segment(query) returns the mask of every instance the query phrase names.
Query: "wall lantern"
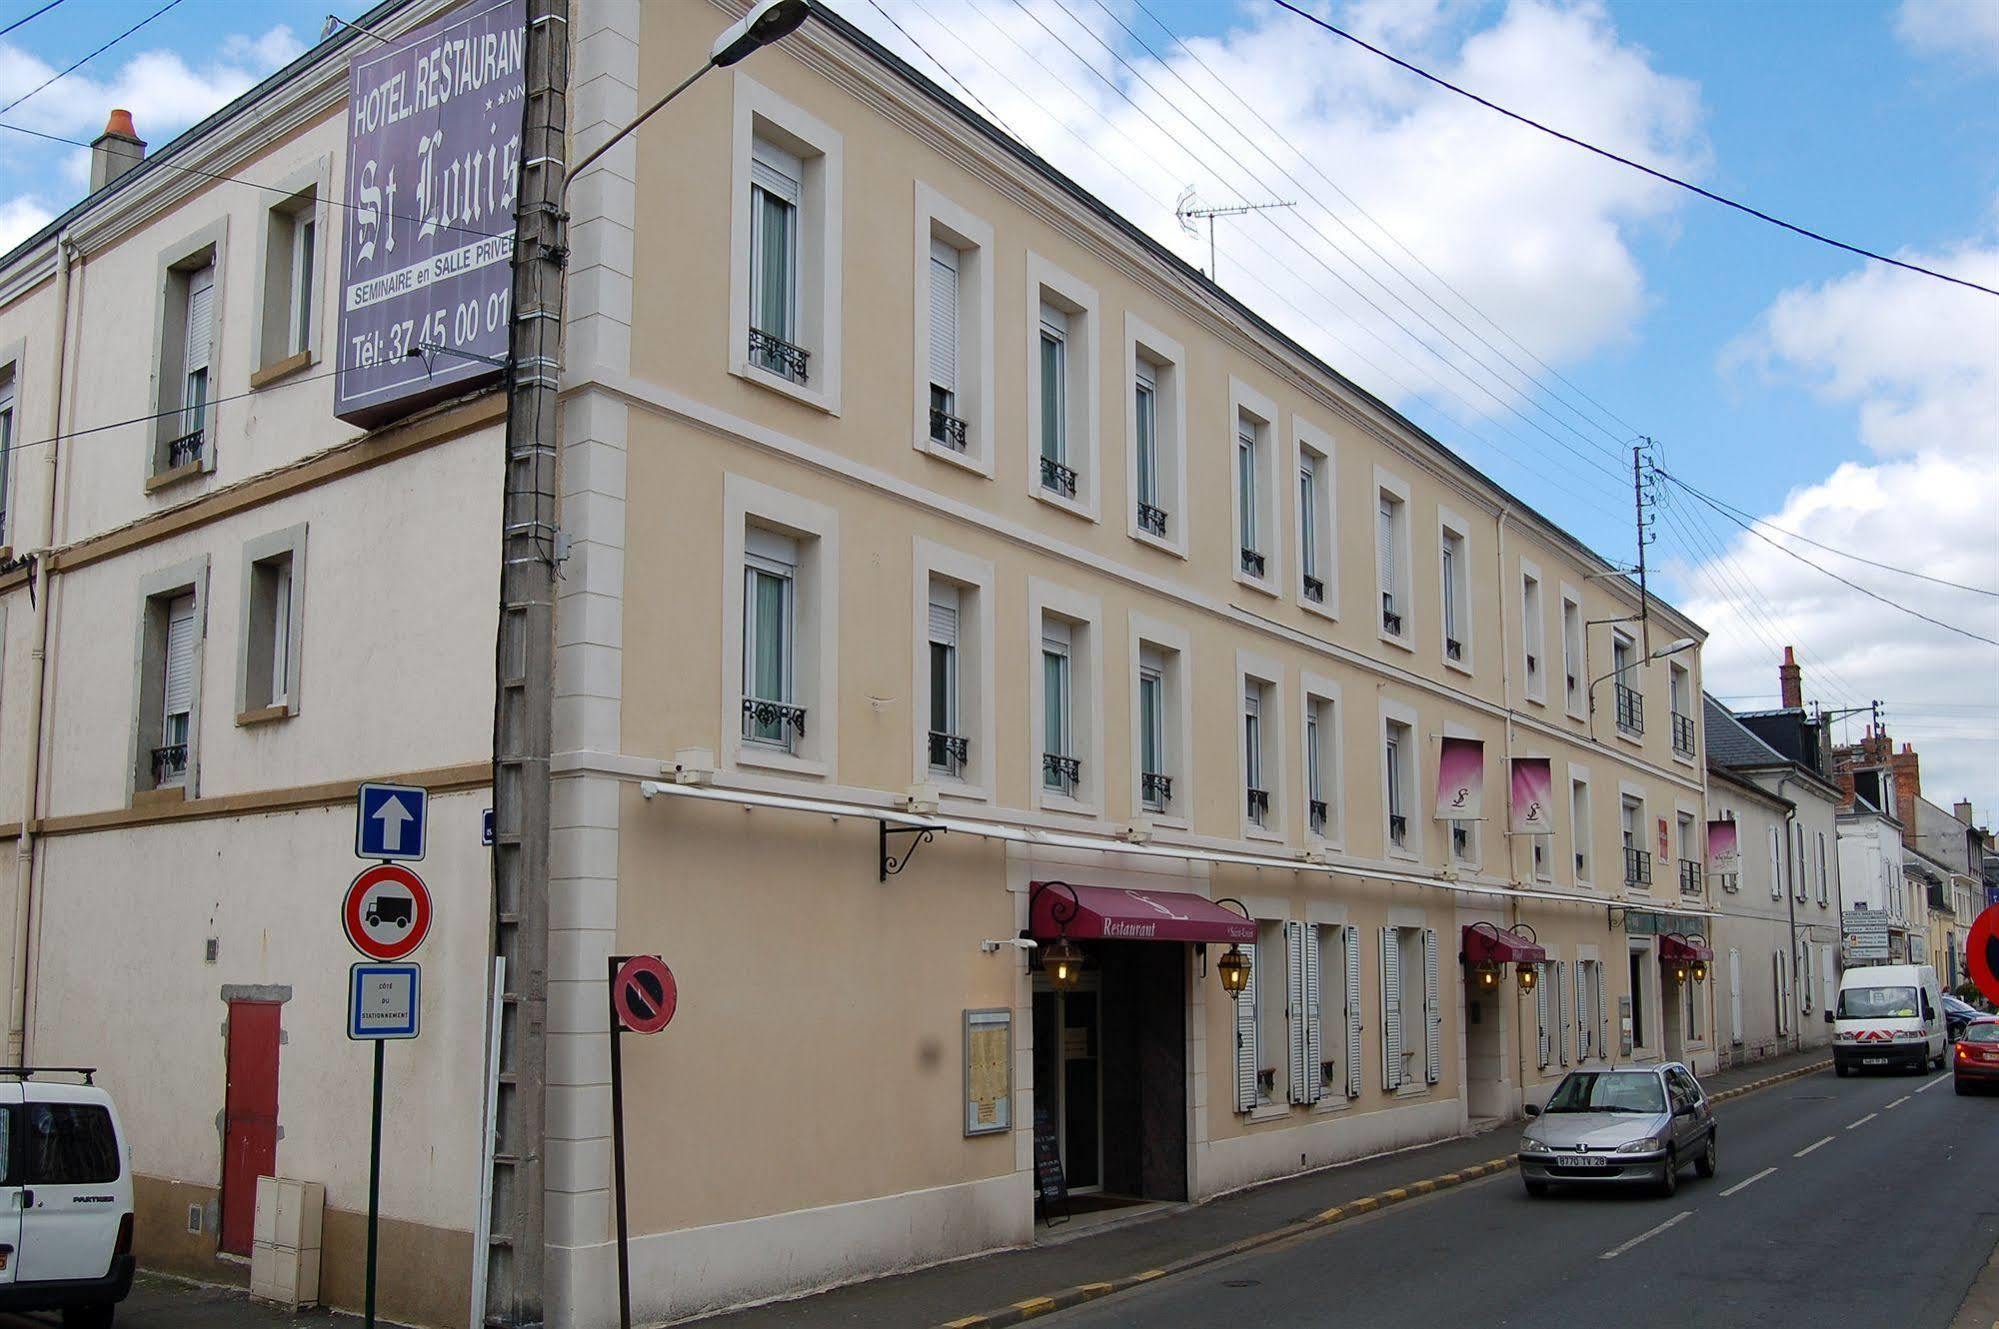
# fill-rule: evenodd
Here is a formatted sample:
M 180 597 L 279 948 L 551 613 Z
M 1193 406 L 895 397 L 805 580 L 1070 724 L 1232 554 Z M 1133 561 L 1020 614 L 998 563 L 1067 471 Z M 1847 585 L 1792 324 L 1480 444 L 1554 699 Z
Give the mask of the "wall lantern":
M 1496 990 L 1504 975 L 1504 967 L 1500 963 L 1488 960 L 1474 965 L 1474 975 L 1479 989 L 1483 991 Z
M 1216 972 L 1224 989 L 1232 999 L 1239 1000 L 1247 989 L 1251 978 L 1252 964 L 1250 957 L 1243 952 L 1239 944 L 1232 944 L 1227 952 L 1216 961 Z M 1214 902 L 1218 905 L 1232 905 L 1247 919 L 1251 918 L 1248 909 L 1241 901 L 1231 897 L 1221 897 Z
M 1044 891 L 1066 893 L 1066 899 L 1059 894 L 1050 896 L 1049 917 L 1059 929 L 1056 941 L 1039 947 L 1031 956 L 1031 963 L 1036 963 L 1057 991 L 1073 991 L 1080 982 L 1087 961 L 1084 951 L 1066 936 L 1066 928 L 1080 911 L 1080 902 L 1073 887 L 1061 880 L 1037 883 L 1029 900 L 1029 917 L 1033 917 L 1036 898 Z
M 1537 967 L 1532 964 L 1522 963 L 1516 966 L 1517 981 L 1520 989 L 1523 993 L 1530 993 L 1535 990 L 1538 979 Z
M 1691 976 L 1696 983 L 1705 982 L 1708 977 L 1708 964 L 1704 961 L 1696 960 L 1691 967 L 1690 972 Z
M 1670 945 L 1671 957 L 1667 962 L 1672 976 L 1676 981 L 1684 983 L 1690 980 L 1696 983 L 1705 982 L 1709 976 L 1708 949 L 1703 935 L 1672 932 L 1661 935 L 1662 952 Z

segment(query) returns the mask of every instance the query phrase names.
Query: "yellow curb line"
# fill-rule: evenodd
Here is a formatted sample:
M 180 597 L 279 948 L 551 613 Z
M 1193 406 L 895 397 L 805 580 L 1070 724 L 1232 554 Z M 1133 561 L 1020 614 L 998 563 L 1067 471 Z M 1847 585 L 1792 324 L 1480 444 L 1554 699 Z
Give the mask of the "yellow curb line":
M 1163 1277 L 1165 1273 L 1165 1269 L 1150 1269 L 1133 1276 L 1132 1282 L 1141 1282 Z
M 1379 1193 L 1378 1197 L 1384 1204 L 1392 1204 L 1408 1198 L 1410 1192 L 1405 1188 L 1392 1188 Z
M 1041 1296 L 1013 1303 L 1014 1309 L 1021 1311 L 1024 1317 L 1033 1317 L 1053 1311 L 1057 1307 L 1054 1298 L 1047 1296 Z
M 1093 1282 L 1079 1285 L 1077 1289 L 1086 1299 L 1092 1299 L 1108 1294 L 1115 1289 L 1115 1284 L 1108 1282 Z
M 974 1315 L 948 1321 L 940 1329 L 972 1329 L 987 1322 L 987 1317 L 983 1315 Z
M 1426 1179 L 1411 1184 L 1407 1189 L 1412 1195 L 1422 1195 L 1432 1193 L 1438 1188 L 1436 1180 Z

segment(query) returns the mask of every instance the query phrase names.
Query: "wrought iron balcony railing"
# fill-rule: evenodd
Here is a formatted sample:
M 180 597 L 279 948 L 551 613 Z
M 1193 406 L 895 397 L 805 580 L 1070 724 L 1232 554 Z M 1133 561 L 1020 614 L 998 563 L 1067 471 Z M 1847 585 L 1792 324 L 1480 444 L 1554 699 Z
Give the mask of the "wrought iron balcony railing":
M 1614 688 L 1617 728 L 1633 735 L 1641 735 L 1644 731 L 1643 696 L 1635 690 L 1621 683 L 1615 683 Z
M 801 384 L 808 382 L 809 352 L 771 333 L 752 327 L 748 335 L 748 349 L 751 360 L 764 370 Z
M 1671 716 L 1673 750 L 1677 753 L 1688 756 L 1694 755 L 1696 742 L 1694 722 L 1691 717 L 1675 711 Z
M 1172 795 L 1172 778 L 1164 773 L 1147 771 L 1141 774 L 1141 793 L 1142 801 L 1152 806 L 1162 808 L 1170 802 Z
M 1324 603 L 1324 584 L 1322 578 L 1309 574 L 1304 574 L 1302 579 L 1303 585 L 1303 592 L 1306 599 L 1315 603 Z
M 1072 499 L 1077 495 L 1078 474 L 1076 470 L 1052 458 L 1044 456 L 1040 458 L 1040 472 L 1042 488 Z
M 1400 636 L 1402 632 L 1402 617 L 1396 609 L 1393 593 L 1385 591 L 1382 594 L 1382 621 L 1384 630 L 1392 635 Z
M 199 427 L 192 431 L 170 440 L 166 445 L 167 469 L 174 469 L 199 462 L 203 454 L 205 438 L 205 431 Z
M 1264 555 L 1253 549 L 1243 547 L 1240 551 L 1240 565 L 1244 573 L 1261 579 L 1265 574 L 1266 561 Z
M 1160 538 L 1165 538 L 1167 533 L 1168 515 L 1165 510 L 1142 500 L 1137 503 L 1137 518 L 1140 528 Z
M 969 752 L 969 739 L 964 736 L 937 731 L 929 731 L 929 763 L 932 768 L 943 770 L 955 777 L 961 775 L 968 764 Z
M 931 440 L 962 454 L 967 450 L 967 422 L 938 408 L 932 407 L 929 414 L 929 430 Z
M 165 785 L 176 782 L 185 776 L 189 757 L 189 746 L 184 743 L 166 745 L 153 749 L 151 755 L 154 784 Z
M 1389 832 L 1391 842 L 1398 846 L 1406 845 L 1407 840 L 1408 826 L 1406 814 L 1391 813 L 1389 817 Z
M 1044 786 L 1071 796 L 1080 784 L 1081 763 L 1080 758 L 1054 753 L 1043 753 L 1043 770 Z
M 1623 848 L 1626 885 L 1648 885 L 1652 884 L 1652 869 L 1650 852 L 1627 846 Z
M 1249 787 L 1246 791 L 1246 809 L 1250 819 L 1260 825 L 1267 819 L 1269 808 L 1269 793 L 1265 790 Z
M 754 740 L 788 745 L 806 732 L 806 708 L 788 703 L 747 697 L 742 702 L 744 737 Z
M 1680 889 L 1683 895 L 1698 896 L 1703 893 L 1703 872 L 1702 865 L 1695 861 L 1682 861 L 1679 865 L 1679 879 Z
M 1329 805 L 1325 799 L 1312 799 L 1308 803 L 1309 823 L 1312 834 L 1325 835 L 1329 822 Z
M 1455 638 L 1446 638 L 1445 647 L 1446 657 L 1453 661 L 1461 661 L 1463 657 L 1463 649 L 1461 641 Z

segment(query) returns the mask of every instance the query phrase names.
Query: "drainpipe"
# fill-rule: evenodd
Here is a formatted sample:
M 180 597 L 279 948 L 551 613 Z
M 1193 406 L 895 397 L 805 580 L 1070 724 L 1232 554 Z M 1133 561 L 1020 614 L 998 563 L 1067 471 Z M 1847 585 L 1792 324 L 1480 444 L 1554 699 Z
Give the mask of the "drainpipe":
M 1795 801 L 1785 800 L 1787 805 L 1784 826 L 1784 857 L 1786 868 L 1784 888 L 1788 922 L 1788 951 L 1791 964 L 1792 991 L 1791 995 L 1792 1009 L 1789 1013 L 1794 1051 L 1802 1048 L 1802 1015 L 1797 986 L 1800 980 L 1799 952 L 1795 903 L 1796 898 L 1792 880 L 1800 869 L 1794 860 L 1794 848 L 1797 807 Z M 1779 780 L 1777 795 L 1781 800 L 1792 777 L 1786 776 Z
M 1514 710 L 1510 687 L 1510 652 L 1505 604 L 1505 535 L 1511 509 L 1502 506 L 1497 518 L 1495 556 L 1498 573 L 1499 639 L 1501 651 L 1501 694 L 1505 717 L 1505 758 L 1503 781 L 1510 807 L 1510 781 L 1514 734 Z M 1529 1067 L 1524 1035 L 1525 1021 L 1516 987 L 1514 1000 L 1517 1068 L 1516 1082 L 1521 1103 L 1525 1103 L 1525 1083 Z M 1523 884 L 1515 853 L 1516 836 L 1510 833 L 1510 814 L 1507 829 L 1501 832 L 1507 851 L 1509 881 L 1516 885 Z M 1521 903 L 1517 897 L 1508 899 L 1509 922 L 1518 924 Z
M 56 332 L 49 414 L 49 445 L 45 453 L 46 498 L 42 548 L 34 552 L 30 575 L 41 582 L 35 601 L 35 623 L 31 654 L 31 676 L 20 826 L 17 844 L 12 988 L 10 993 L 7 1053 L 11 1065 L 28 1064 L 27 999 L 34 916 L 35 840 L 34 827 L 39 799 L 44 699 L 47 683 L 46 660 L 53 578 L 47 575 L 49 551 L 54 542 L 65 379 L 73 247 L 65 231 L 57 236 L 56 305 Z

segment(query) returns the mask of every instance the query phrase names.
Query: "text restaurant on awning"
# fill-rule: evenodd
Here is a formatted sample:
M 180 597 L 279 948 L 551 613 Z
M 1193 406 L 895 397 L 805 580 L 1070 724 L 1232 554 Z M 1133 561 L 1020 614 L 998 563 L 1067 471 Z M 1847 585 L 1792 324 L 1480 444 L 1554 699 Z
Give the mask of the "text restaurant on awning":
M 1712 949 L 1703 939 L 1675 933 L 1661 935 L 1659 947 L 1659 957 L 1662 962 L 1711 962 L 1714 957 Z
M 1256 923 L 1206 898 L 1184 892 L 1075 885 L 1058 881 L 1038 881 L 1031 884 L 1029 934 L 1037 940 L 1151 940 L 1173 942 L 1253 943 L 1256 939 Z

